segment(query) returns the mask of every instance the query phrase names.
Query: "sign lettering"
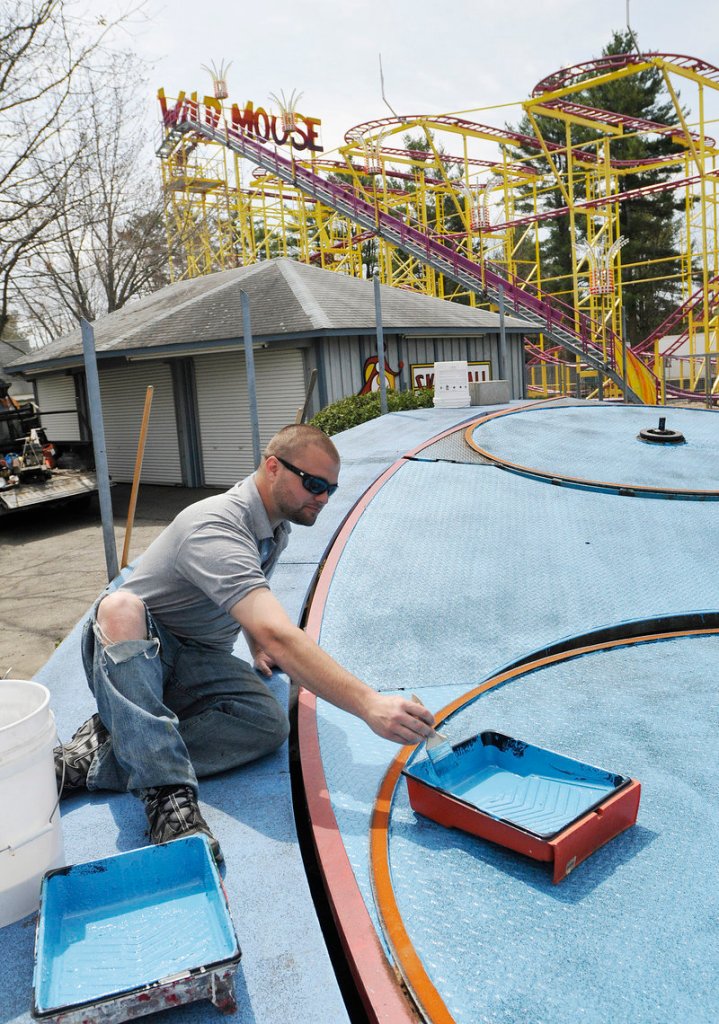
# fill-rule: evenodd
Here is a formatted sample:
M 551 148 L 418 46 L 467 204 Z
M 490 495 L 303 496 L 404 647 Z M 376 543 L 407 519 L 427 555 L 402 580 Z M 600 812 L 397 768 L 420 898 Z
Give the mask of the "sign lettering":
M 246 134 L 261 142 L 272 142 L 279 146 L 290 144 L 297 151 L 309 150 L 313 152 L 321 152 L 323 148 L 318 142 L 318 131 L 322 120 L 295 113 L 296 126 L 289 131 L 283 130 L 281 118 L 260 106 L 256 108 L 251 100 L 242 107 L 236 103 L 232 104 L 229 113 L 229 127 L 234 131 Z M 158 89 L 158 96 L 164 126 L 168 128 L 177 123 L 189 120 L 216 128 L 224 115 L 221 102 L 213 96 L 205 96 L 198 103 L 198 94 L 194 91 L 187 99 L 184 91 L 179 92 L 173 107 L 162 89 Z
M 434 362 L 426 364 L 411 364 L 410 371 L 413 390 L 434 387 Z M 487 361 L 468 361 L 468 383 L 491 380 L 491 363 Z

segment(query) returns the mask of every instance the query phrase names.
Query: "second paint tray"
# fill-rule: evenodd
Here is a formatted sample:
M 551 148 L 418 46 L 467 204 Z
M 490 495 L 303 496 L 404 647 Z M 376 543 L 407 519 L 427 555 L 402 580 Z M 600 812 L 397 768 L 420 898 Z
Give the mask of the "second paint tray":
M 119 1022 L 199 999 L 210 999 L 223 1013 L 235 1010 L 234 977 L 241 954 L 217 868 L 205 836 L 190 837 L 48 872 L 43 879 L 37 929 L 33 986 L 33 1017 L 49 1024 L 83 1024 L 90 1021 Z
M 640 784 L 626 776 L 619 775 L 495 732 L 486 731 L 455 745 L 449 754 L 435 763 L 429 758 L 412 760 L 404 770 L 412 809 L 444 825 L 454 827 L 491 840 L 536 859 L 554 862 L 554 882 L 559 881 L 597 848 L 634 823 L 638 811 Z

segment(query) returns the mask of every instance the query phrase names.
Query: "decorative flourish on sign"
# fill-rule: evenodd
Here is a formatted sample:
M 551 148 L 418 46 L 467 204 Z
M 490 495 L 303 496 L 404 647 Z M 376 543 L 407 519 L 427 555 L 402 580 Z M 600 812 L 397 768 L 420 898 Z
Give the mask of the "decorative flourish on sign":
M 292 132 L 297 126 L 297 114 L 296 107 L 303 94 L 293 90 L 288 100 L 285 96 L 284 91 L 280 91 L 280 99 L 274 94 L 270 94 L 270 99 L 275 102 L 280 109 L 281 113 L 282 127 L 285 132 Z
M 368 357 L 365 361 L 363 369 L 364 384 L 359 393 L 360 394 L 366 394 L 380 390 L 380 382 L 378 366 L 378 355 Z M 397 379 L 403 368 L 404 363 L 400 361 L 398 370 L 392 370 L 385 359 L 385 375 L 387 387 L 396 390 L 397 388 Z
M 225 63 L 223 59 L 218 69 L 212 61 L 210 66 L 202 65 L 202 69 L 208 72 L 211 76 L 213 81 L 214 95 L 216 99 L 226 99 L 229 95 L 227 84 L 227 73 L 233 62 Z

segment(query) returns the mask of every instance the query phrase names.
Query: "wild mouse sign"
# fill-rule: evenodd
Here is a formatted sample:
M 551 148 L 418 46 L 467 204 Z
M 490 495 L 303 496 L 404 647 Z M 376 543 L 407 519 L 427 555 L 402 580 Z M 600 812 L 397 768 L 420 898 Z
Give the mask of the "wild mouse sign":
M 171 128 L 173 124 L 189 121 L 200 122 L 216 128 L 224 115 L 227 120 L 229 128 L 247 135 L 261 142 L 271 142 L 279 146 L 291 144 L 295 151 L 309 150 L 313 152 L 321 152 L 323 148 L 318 141 L 318 133 L 321 123 L 319 119 L 292 112 L 291 127 L 287 126 L 284 117 L 268 111 L 262 106 L 255 107 L 252 101 L 245 102 L 244 106 L 234 102 L 227 110 L 218 98 L 206 95 L 199 101 L 197 92 L 193 92 L 188 97 L 184 91 L 179 92 L 176 99 L 170 101 L 162 88 L 158 90 L 158 99 L 161 109 L 164 128 Z

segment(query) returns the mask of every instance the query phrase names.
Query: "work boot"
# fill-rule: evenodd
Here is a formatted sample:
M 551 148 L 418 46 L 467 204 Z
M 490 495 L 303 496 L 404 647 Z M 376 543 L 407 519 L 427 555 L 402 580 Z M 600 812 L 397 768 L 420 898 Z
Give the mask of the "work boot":
M 74 791 L 86 788 L 88 772 L 100 747 L 105 743 L 109 735 L 97 712 L 78 728 L 69 743 L 53 748 L 58 792 L 61 799 Z
M 146 789 L 141 793 L 150 828 L 150 839 L 153 844 L 158 844 L 179 838 L 197 834 L 204 835 L 208 838 L 214 858 L 219 864 L 223 859 L 220 844 L 213 835 L 201 813 L 193 789 L 187 785 L 168 785 Z

